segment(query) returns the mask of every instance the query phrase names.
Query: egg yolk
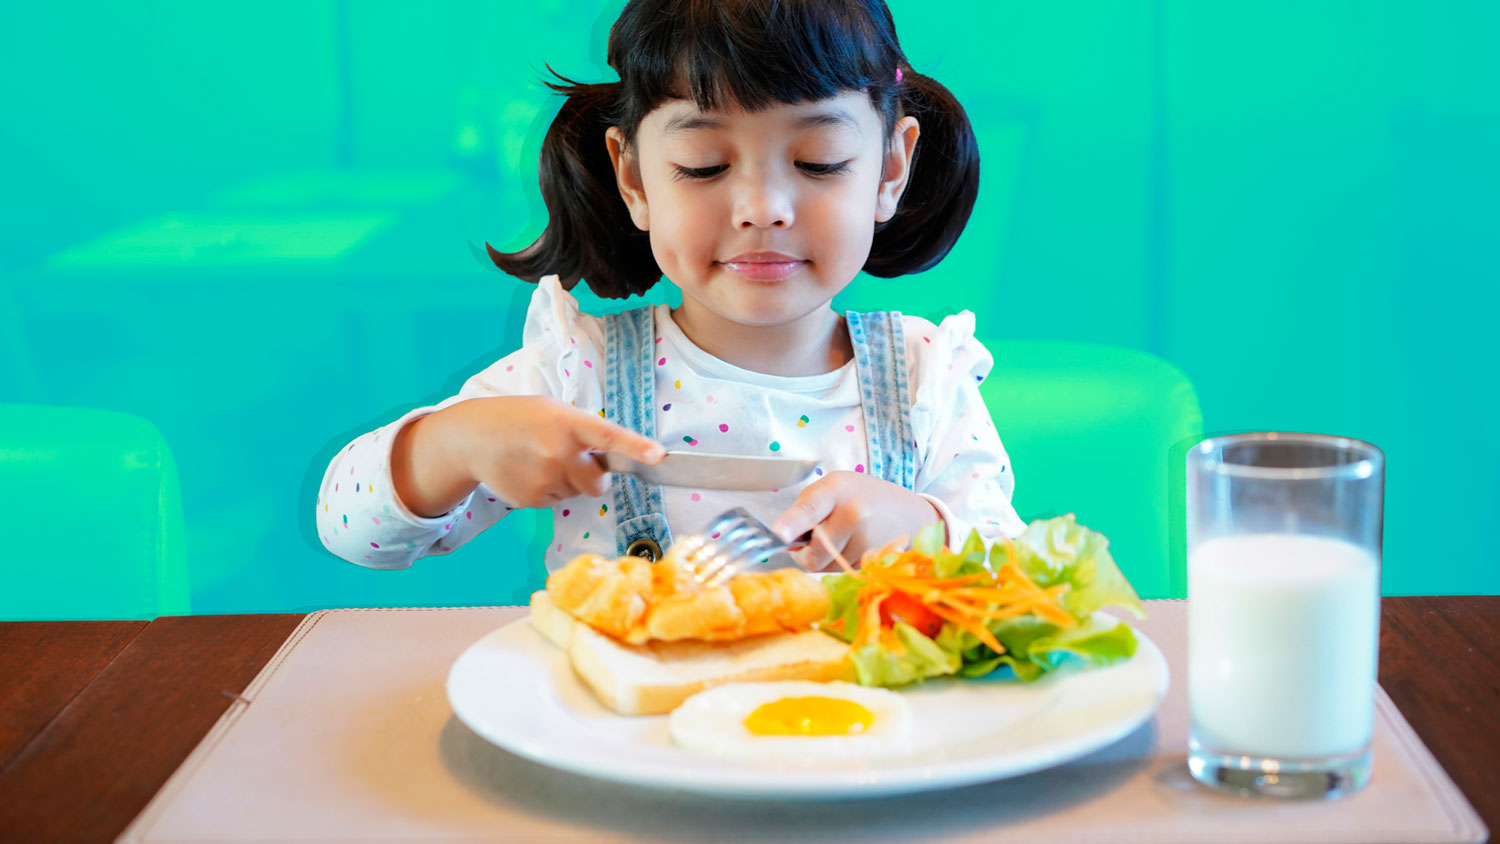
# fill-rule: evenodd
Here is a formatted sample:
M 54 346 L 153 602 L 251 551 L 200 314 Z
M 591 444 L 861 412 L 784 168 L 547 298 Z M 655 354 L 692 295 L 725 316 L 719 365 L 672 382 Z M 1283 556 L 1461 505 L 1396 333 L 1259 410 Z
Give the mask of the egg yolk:
M 751 733 L 759 735 L 803 735 L 814 736 L 855 734 L 864 732 L 873 722 L 873 714 L 863 706 L 845 699 L 822 697 L 795 697 L 780 699 L 763 704 L 753 711 L 743 722 Z

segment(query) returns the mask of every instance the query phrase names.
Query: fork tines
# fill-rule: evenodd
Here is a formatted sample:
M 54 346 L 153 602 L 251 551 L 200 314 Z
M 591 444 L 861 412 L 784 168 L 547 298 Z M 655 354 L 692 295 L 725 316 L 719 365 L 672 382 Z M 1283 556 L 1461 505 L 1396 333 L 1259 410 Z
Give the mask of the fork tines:
M 685 537 L 682 542 L 685 546 L 681 558 L 685 566 L 698 582 L 709 588 L 721 585 L 736 575 L 745 565 L 759 562 L 760 558 L 787 546 L 770 529 L 743 508 L 735 508 L 718 517 L 705 531 L 708 536 Z

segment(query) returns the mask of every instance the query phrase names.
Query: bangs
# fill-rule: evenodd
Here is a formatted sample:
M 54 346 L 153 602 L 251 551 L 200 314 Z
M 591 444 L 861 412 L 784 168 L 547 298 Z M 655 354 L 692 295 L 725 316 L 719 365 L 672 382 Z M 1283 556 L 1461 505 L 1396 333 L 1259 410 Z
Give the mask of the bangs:
M 780 104 L 792 105 L 834 97 L 843 91 L 870 90 L 874 106 L 891 123 L 894 118 L 894 73 L 903 61 L 893 24 L 883 3 L 843 0 L 661 0 L 631 4 L 611 30 L 607 60 L 621 77 L 618 124 L 630 136 L 645 115 L 668 99 L 692 100 L 702 112 L 737 106 L 751 112 Z

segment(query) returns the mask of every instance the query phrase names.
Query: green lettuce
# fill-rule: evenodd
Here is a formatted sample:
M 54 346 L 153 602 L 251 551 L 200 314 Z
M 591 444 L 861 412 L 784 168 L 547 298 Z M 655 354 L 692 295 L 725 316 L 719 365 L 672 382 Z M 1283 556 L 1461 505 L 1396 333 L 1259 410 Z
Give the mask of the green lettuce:
M 970 633 L 951 628 L 966 638 L 971 647 L 964 649 L 965 661 L 956 674 L 965 677 L 985 676 L 1003 665 L 1010 667 L 1017 677 L 1028 682 L 1063 665 L 1071 658 L 1096 666 L 1107 665 L 1133 656 L 1138 643 L 1130 627 L 1122 623 L 1092 619 L 1075 627 L 1066 629 L 1032 616 L 991 623 L 989 627 L 1008 653 L 997 655 Z
M 827 576 L 822 582 L 830 597 L 831 601 L 830 613 L 820 626 L 826 632 L 836 636 L 846 642 L 852 642 L 857 632 L 859 623 L 857 595 L 862 584 L 859 580 L 846 574 Z
M 934 574 L 941 578 L 959 577 L 986 571 L 987 552 L 982 539 L 977 531 L 972 531 L 959 551 L 950 551 L 944 544 L 946 528 L 943 522 L 937 522 L 924 528 L 918 532 L 912 543 L 912 549 L 934 560 Z
M 1137 643 L 1130 626 L 1093 615 L 1103 607 L 1117 607 L 1144 618 L 1140 600 L 1107 551 L 1108 541 L 1102 534 L 1077 524 L 1072 514 L 1060 517 L 1033 521 L 1020 538 L 987 549 L 976 530 L 955 553 L 944 546 L 945 528 L 941 522 L 923 528 L 912 541 L 912 548 L 933 560 L 935 575 L 944 579 L 994 571 L 1011 561 L 1042 588 L 1067 584 L 1059 603 L 1079 624 L 1066 628 L 1034 615 L 991 621 L 985 625 L 1007 652 L 998 655 L 973 634 L 946 622 L 934 640 L 902 622 L 894 625 L 898 648 L 871 641 L 851 655 L 861 685 L 896 687 L 939 676 L 980 677 L 1007 666 L 1017 678 L 1028 683 L 1074 659 L 1090 665 L 1107 665 L 1133 656 Z M 823 580 L 832 602 L 824 629 L 850 643 L 859 631 L 858 593 L 862 583 L 843 573 Z M 894 552 L 865 565 L 889 565 L 899 553 Z
M 1040 586 L 1047 587 L 1062 583 L 1071 585 L 1061 600 L 1064 608 L 1081 622 L 1087 621 L 1095 611 L 1110 606 L 1122 608 L 1138 618 L 1144 618 L 1144 610 L 1135 592 L 1118 568 L 1107 549 L 1108 541 L 1103 534 L 1076 523 L 1072 513 L 1060 517 L 1033 521 L 1014 543 L 1019 559 L 1015 561 L 1023 572 Z M 990 563 L 996 569 L 1009 560 L 1010 550 L 1001 542 L 991 549 Z
M 960 654 L 945 649 L 906 623 L 897 622 L 894 626 L 894 634 L 902 647 L 894 649 L 875 643 L 865 644 L 851 655 L 860 685 L 869 686 L 898 687 L 932 677 L 955 674 L 961 666 Z

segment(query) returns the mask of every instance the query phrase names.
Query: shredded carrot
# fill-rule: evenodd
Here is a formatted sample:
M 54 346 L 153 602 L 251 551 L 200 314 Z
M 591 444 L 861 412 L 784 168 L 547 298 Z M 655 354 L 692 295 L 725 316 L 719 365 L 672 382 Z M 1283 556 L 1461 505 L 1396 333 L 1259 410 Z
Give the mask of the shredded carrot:
M 1077 622 L 1073 616 L 1064 610 L 1056 606 L 1039 602 L 1032 610 L 1039 616 L 1064 628 L 1076 626 Z
M 998 603 L 1011 602 L 1026 599 L 1037 593 L 1024 591 L 1008 585 L 1004 587 L 995 588 L 959 587 L 947 590 L 947 594 L 968 599 L 975 599 L 986 600 Z
M 926 605 L 928 609 L 935 609 L 939 607 L 971 617 L 982 619 L 990 617 L 991 613 L 983 608 L 978 607 L 956 600 L 941 598 L 934 602 Z
M 1018 567 L 1019 554 L 1013 540 L 1005 539 L 1006 561 L 995 571 L 986 571 L 964 576 L 941 578 L 934 573 L 934 560 L 912 549 L 896 550 L 907 541 L 904 536 L 878 549 L 863 553 L 858 570 L 839 554 L 820 527 L 812 532 L 830 551 L 844 571 L 861 583 L 856 596 L 859 627 L 852 644 L 856 649 L 873 641 L 900 652 L 903 647 L 891 628 L 882 624 L 881 607 L 893 594 L 902 593 L 918 602 L 940 619 L 972 634 L 997 654 L 1006 650 L 987 627 L 987 623 L 1031 614 L 1064 628 L 1078 624 L 1059 602 L 1069 588 L 1066 583 L 1042 589 Z M 836 623 L 831 629 L 843 627 Z
M 948 590 L 968 584 L 978 583 L 988 579 L 988 575 L 983 573 L 978 573 L 964 577 L 941 579 L 933 577 L 908 576 L 883 574 L 877 576 L 894 587 L 910 593 L 914 593 L 922 589 Z M 870 571 L 879 571 L 879 568 Z
M 1005 649 L 983 624 L 969 618 L 953 614 L 939 607 L 934 606 L 929 608 L 938 616 L 960 628 L 973 634 L 998 654 L 1005 653 Z
M 1015 562 L 1007 562 L 1001 568 L 998 573 L 999 578 L 1007 579 L 1025 586 L 1030 589 L 1040 589 L 1019 567 Z
M 843 568 L 846 573 L 853 574 L 855 570 L 842 555 L 839 551 L 828 538 L 826 533 L 819 524 L 812 529 L 812 534 L 814 538 L 820 540 L 830 552 L 833 559 Z
M 882 628 L 880 632 L 879 643 L 898 655 L 904 654 L 906 649 L 892 629 Z
M 907 543 L 907 537 L 901 536 L 892 540 L 880 549 L 874 553 L 874 558 L 878 560 L 891 553 L 902 553 L 897 551 L 898 547 Z M 907 557 L 911 552 L 904 552 L 901 557 Z M 867 553 L 866 557 L 870 556 Z
M 879 612 L 880 606 L 891 593 L 887 591 L 881 591 L 872 597 L 863 607 L 864 618 L 862 620 L 862 625 L 852 645 L 857 649 L 873 638 L 878 636 L 882 628 Z

